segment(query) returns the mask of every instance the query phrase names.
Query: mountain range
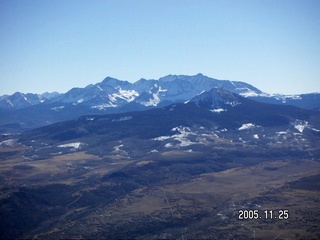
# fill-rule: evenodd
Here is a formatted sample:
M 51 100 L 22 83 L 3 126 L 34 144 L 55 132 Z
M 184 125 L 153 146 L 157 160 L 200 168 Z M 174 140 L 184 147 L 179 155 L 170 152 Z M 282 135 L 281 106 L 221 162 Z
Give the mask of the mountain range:
M 182 103 L 205 91 L 209 91 L 213 88 L 221 88 L 237 94 L 246 98 L 261 102 L 285 105 L 292 105 L 307 109 L 316 110 L 320 110 L 320 93 L 315 93 L 296 95 L 271 95 L 263 92 L 251 85 L 241 81 L 218 80 L 200 74 L 194 76 L 178 75 L 170 75 L 163 77 L 158 80 L 152 80 L 140 79 L 139 81 L 132 83 L 109 77 L 96 84 L 91 84 L 83 88 L 74 88 L 63 94 L 57 92 L 40 94 L 24 94 L 18 92 L 10 96 L 6 95 L 0 97 L 0 111 L 1 115 L 0 124 L 0 128 L 1 132 L 19 131 L 44 126 L 53 123 L 77 118 L 82 115 L 95 114 L 118 113 L 123 112 L 147 110 L 147 109 L 167 106 L 174 103 Z
M 149 109 L 150 110 L 100 115 L 86 115 L 73 120 L 57 123 L 22 133 L 20 138 L 24 145 L 32 146 L 38 141 L 54 149 L 56 144 L 72 144 L 76 142 L 81 143 L 82 150 L 89 149 L 94 152 L 104 144 L 114 142 L 122 142 L 123 149 L 127 140 L 133 142 L 144 141 L 144 151 L 141 155 L 144 156 L 153 149 L 145 149 L 151 142 L 158 141 L 166 143 L 161 146 L 167 148 L 180 148 L 200 145 L 209 146 L 214 142 L 220 139 L 254 145 L 268 145 L 277 148 L 276 144 L 283 141 L 295 151 L 304 147 L 312 149 L 318 147 L 315 140 L 319 137 L 320 127 L 320 113 L 291 106 L 271 104 L 257 102 L 221 88 L 214 88 L 198 95 L 183 103 L 172 104 L 166 107 Z M 53 149 L 43 148 L 48 155 Z M 111 149 L 106 148 L 102 151 L 111 152 Z M 137 153 L 137 149 L 132 149 Z

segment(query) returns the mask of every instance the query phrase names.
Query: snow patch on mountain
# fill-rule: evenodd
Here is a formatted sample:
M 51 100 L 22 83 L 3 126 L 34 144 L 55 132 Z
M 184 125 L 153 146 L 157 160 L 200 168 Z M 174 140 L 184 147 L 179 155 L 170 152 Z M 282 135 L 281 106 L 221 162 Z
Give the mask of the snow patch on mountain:
M 18 140 L 14 139 L 7 139 L 9 140 L 5 140 L 1 142 L 0 141 L 0 146 L 5 146 L 14 147 L 15 146 L 15 142 Z
M 110 94 L 108 95 L 109 99 L 113 102 L 116 102 L 118 98 L 119 99 L 122 99 L 128 102 L 130 102 L 134 101 L 135 98 L 139 96 L 139 93 L 137 91 L 133 90 L 125 90 L 120 87 L 117 87 L 118 92 L 116 93 Z
M 124 144 L 120 143 L 122 144 L 113 147 L 113 149 L 112 153 L 116 154 L 119 158 L 120 157 L 130 158 L 128 154 L 128 152 L 124 151 L 126 150 L 120 149 L 124 147 Z
M 241 102 L 236 101 L 232 101 L 231 102 L 227 102 L 225 103 L 231 106 L 234 107 L 241 104 Z
M 234 82 L 229 80 L 230 83 L 234 86 L 236 86 Z
M 235 90 L 243 91 L 238 95 L 245 97 L 254 97 L 262 95 L 250 89 L 246 88 L 238 88 Z
M 64 108 L 66 107 L 64 106 L 60 106 L 58 107 L 54 107 L 50 109 L 53 110 L 57 112 L 63 109 Z
M 214 113 L 219 113 L 227 111 L 226 109 L 218 108 L 216 109 L 209 110 Z
M 75 143 L 70 143 L 59 145 L 56 147 L 65 148 L 70 148 L 79 149 L 82 147 L 80 146 L 84 144 L 80 142 L 73 142 Z
M 281 132 L 276 132 L 277 135 L 285 135 L 289 132 L 285 131 L 279 131 Z
M 111 102 L 107 103 L 106 103 L 93 106 L 91 108 L 100 110 L 104 110 L 108 108 L 113 108 L 117 107 L 117 105 Z
M 311 130 L 316 132 L 320 132 L 320 130 L 314 128 L 310 128 Z
M 266 96 L 274 98 L 278 100 L 282 100 L 283 104 L 284 103 L 288 100 L 286 99 L 302 99 L 301 95 L 291 95 L 275 94 L 267 94 Z
M 123 151 L 119 149 L 125 145 L 121 144 L 119 145 L 114 147 L 114 151 L 116 152 Z
M 166 148 L 177 148 L 184 147 L 197 144 L 207 145 L 217 139 L 219 139 L 219 137 L 216 133 L 212 132 L 208 133 L 203 127 L 199 126 L 195 129 L 191 130 L 191 128 L 183 126 L 179 126 L 172 129 L 171 131 L 176 133 L 170 136 L 162 136 L 155 138 L 153 138 L 153 140 L 160 141 L 169 141 L 163 146 Z
M 243 125 L 239 128 L 237 129 L 240 130 L 244 130 L 254 128 L 256 125 L 252 123 L 244 123 L 246 124 L 241 124 Z
M 308 122 L 306 121 L 296 120 L 296 122 L 294 124 L 294 128 L 296 129 L 301 133 L 303 133 L 304 129 L 308 126 Z
M 133 117 L 131 116 L 123 116 L 125 117 L 121 117 L 117 119 L 114 119 L 110 122 L 119 122 L 131 120 Z
M 196 143 L 189 140 L 188 137 L 191 135 L 197 135 L 191 131 L 189 127 L 180 126 L 172 129 L 171 131 L 175 132 L 179 132 L 171 136 L 161 136 L 153 139 L 153 140 L 160 141 L 170 140 L 174 140 L 180 142 L 177 144 L 168 143 L 164 146 L 167 148 L 170 148 L 178 146 L 183 147 L 191 145 Z
M 158 87 L 158 84 L 155 84 L 155 87 L 158 88 L 158 94 L 159 93 L 163 92 L 167 92 L 169 90 L 167 89 L 162 89 L 161 86 Z
M 148 99 L 150 100 L 144 101 L 139 101 L 140 104 L 146 106 L 146 107 L 153 106 L 157 106 L 160 102 L 159 94 L 157 93 L 152 93 L 152 97 L 150 98 Z
M 172 138 L 172 136 L 161 136 L 159 137 L 153 138 L 153 140 L 160 141 L 162 141 Z
M 8 99 L 6 97 L 5 102 L 6 102 L 13 107 L 14 107 L 13 103 Z

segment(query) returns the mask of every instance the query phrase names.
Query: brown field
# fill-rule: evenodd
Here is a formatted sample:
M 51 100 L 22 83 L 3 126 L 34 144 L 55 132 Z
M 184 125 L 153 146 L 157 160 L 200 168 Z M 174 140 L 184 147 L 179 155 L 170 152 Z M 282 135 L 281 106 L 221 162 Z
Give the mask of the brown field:
M 123 228 L 133 229 L 142 222 L 170 222 L 181 221 L 187 223 L 187 227 L 173 227 L 160 230 L 158 235 L 142 235 L 138 238 L 161 238 L 165 236 L 169 238 L 180 236 L 179 239 L 197 238 L 216 239 L 220 236 L 243 239 L 315 239 L 320 235 L 319 222 L 320 217 L 319 192 L 288 188 L 288 184 L 304 177 L 319 174 L 320 170 L 320 162 L 307 160 L 301 161 L 280 161 L 266 162 L 252 167 L 231 169 L 216 173 L 204 174 L 189 181 L 181 183 L 164 185 L 150 188 L 140 188 L 121 198 L 112 204 L 98 209 L 85 217 L 82 221 L 69 221 L 64 228 L 75 229 L 86 227 L 97 233 L 107 226 L 117 226 L 119 232 Z M 238 220 L 238 212 L 241 208 L 249 210 L 258 209 L 261 213 L 265 210 L 277 211 L 281 209 L 289 211 L 289 219 L 282 220 L 278 219 L 269 220 L 265 219 Z M 78 237 L 86 237 L 85 234 Z M 201 218 L 196 218 L 200 214 Z M 148 162 L 140 162 L 144 164 Z
M 55 191 L 58 184 L 69 186 L 61 199 L 55 195 L 49 196 L 56 198 L 62 213 L 51 219 L 47 219 L 23 237 L 30 238 L 46 238 L 50 239 L 63 238 L 103 238 L 107 237 L 114 238 L 125 236 L 129 238 L 148 239 L 170 238 L 191 239 L 318 239 L 320 235 L 320 193 L 317 187 L 310 188 L 298 187 L 315 183 L 306 181 L 296 187 L 292 184 L 307 178 L 320 175 L 320 162 L 313 160 L 274 160 L 243 167 L 235 167 L 220 171 L 200 174 L 178 179 L 169 167 L 190 169 L 186 157 L 202 156 L 200 152 L 187 152 L 180 150 L 163 152 L 163 164 L 168 164 L 172 158 L 178 166 L 172 165 L 157 165 L 161 159 L 151 157 L 135 160 L 118 155 L 110 155 L 101 157 L 82 151 L 53 156 L 47 159 L 30 161 L 23 156 L 26 147 L 0 148 L 0 153 L 10 155 L 5 160 L 1 160 L 0 176 L 2 189 L 13 187 L 0 195 L 0 200 L 8 198 L 21 191 L 20 186 L 26 187 L 37 196 L 42 196 L 43 192 L 38 192 L 39 186 L 50 187 Z M 273 210 L 276 217 L 279 210 L 289 210 L 289 219 L 264 219 L 263 210 Z M 245 210 L 259 210 L 261 218 L 242 220 L 238 218 L 240 209 Z M 133 176 L 119 175 L 120 181 L 107 177 L 112 173 L 126 167 L 133 167 L 128 170 Z M 161 174 L 157 183 L 140 182 L 146 173 L 152 179 L 153 175 Z M 162 177 L 172 179 L 168 182 L 160 181 Z M 136 179 L 135 186 L 130 182 Z M 157 168 L 163 169 L 157 172 Z

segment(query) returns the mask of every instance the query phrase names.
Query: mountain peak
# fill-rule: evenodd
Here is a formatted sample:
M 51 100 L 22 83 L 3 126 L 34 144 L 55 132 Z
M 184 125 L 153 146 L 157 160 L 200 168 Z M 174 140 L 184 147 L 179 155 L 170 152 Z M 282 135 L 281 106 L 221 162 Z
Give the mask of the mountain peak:
M 209 78 L 207 77 L 201 73 L 199 73 L 197 74 L 192 76 L 184 75 L 174 75 L 170 74 L 166 76 L 160 78 L 159 81 L 162 82 L 172 82 L 176 80 L 198 80 L 204 78 Z
M 177 75 L 173 75 L 169 74 L 169 75 L 159 78 L 159 82 L 172 82 L 176 80 L 178 76 Z
M 215 87 L 208 91 L 204 91 L 191 99 L 188 103 L 193 103 L 200 107 L 211 108 L 209 109 L 218 108 L 233 107 L 239 104 L 241 104 L 243 98 L 240 96 L 236 94 L 221 88 L 220 88 Z
M 97 85 L 102 86 L 100 85 L 105 85 L 114 87 L 126 85 L 131 84 L 127 81 L 121 80 L 114 78 L 110 77 L 106 77 L 102 82 L 97 84 Z

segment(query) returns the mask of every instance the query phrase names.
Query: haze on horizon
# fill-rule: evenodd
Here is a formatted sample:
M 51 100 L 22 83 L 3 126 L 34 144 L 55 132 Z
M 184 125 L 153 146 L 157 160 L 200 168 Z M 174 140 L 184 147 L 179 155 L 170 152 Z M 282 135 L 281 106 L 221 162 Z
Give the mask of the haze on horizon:
M 247 82 L 265 92 L 289 94 L 320 92 L 320 2 L 316 0 L 278 0 L 263 1 L 245 0 L 241 1 L 229 0 L 197 0 L 135 0 L 96 0 L 92 1 L 84 0 L 32 0 L 28 1 L 2 0 L 0 4 L 0 95 L 12 94 L 16 91 L 38 93 L 57 91 L 63 93 L 74 87 L 82 87 L 102 81 L 107 76 L 134 82 L 141 78 L 150 79 L 157 79 L 169 74 L 193 75 L 200 73 L 213 78 Z

